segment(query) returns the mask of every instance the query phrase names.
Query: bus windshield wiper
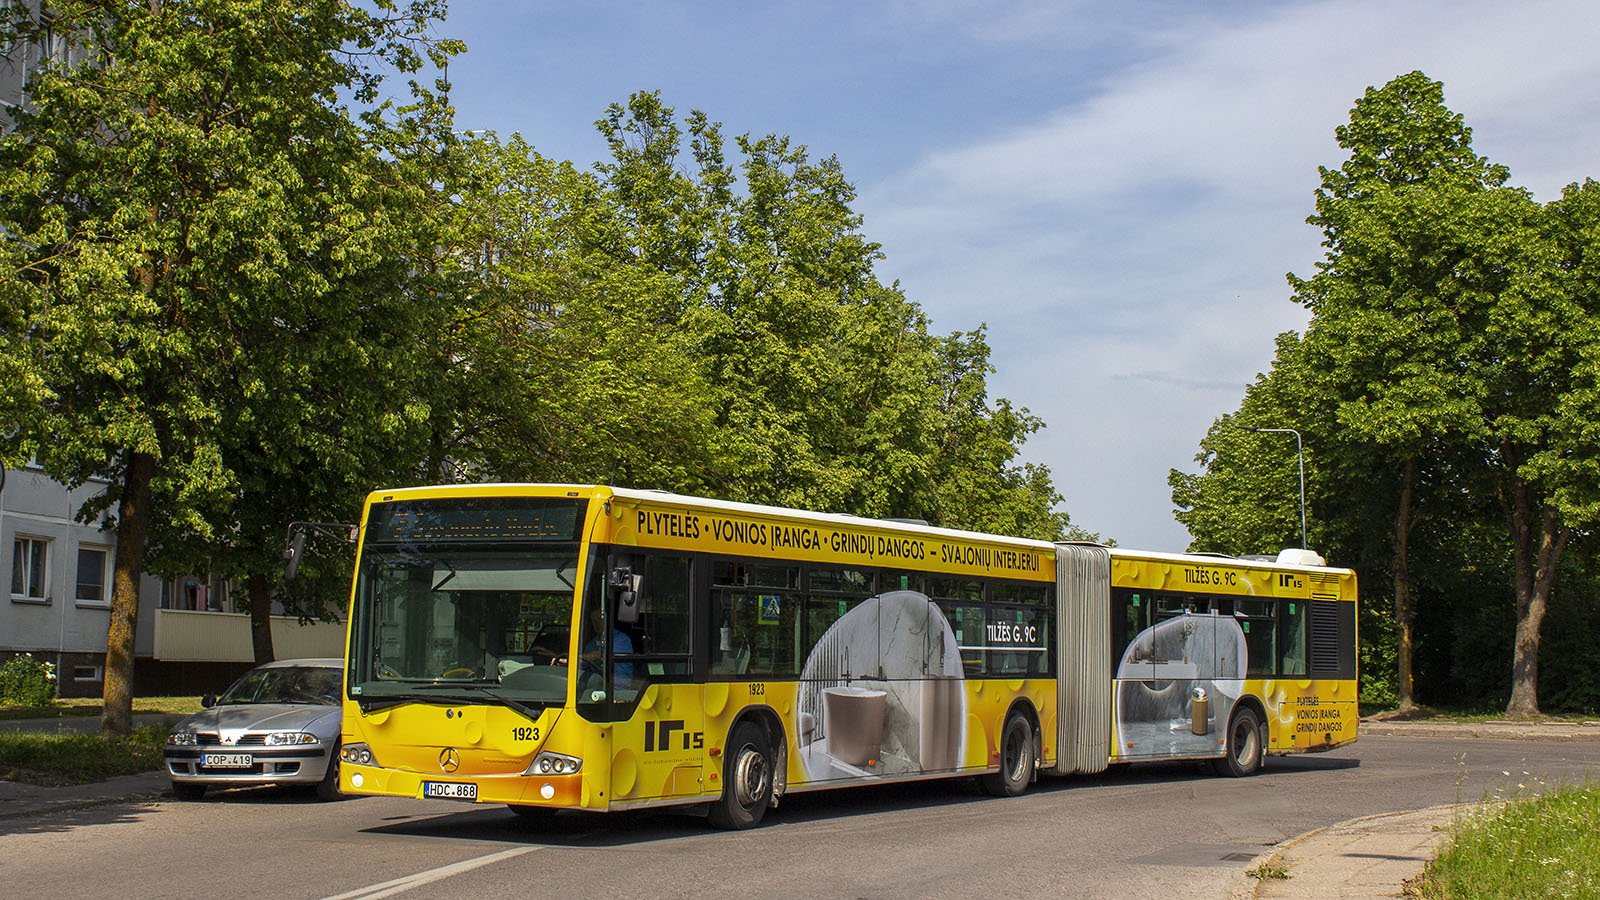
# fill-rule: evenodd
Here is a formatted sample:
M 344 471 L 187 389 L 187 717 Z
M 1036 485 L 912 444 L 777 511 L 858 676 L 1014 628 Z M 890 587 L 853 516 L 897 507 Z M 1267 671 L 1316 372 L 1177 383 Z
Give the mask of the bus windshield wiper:
M 486 687 L 468 684 L 459 686 L 465 689 L 480 692 L 493 702 L 508 707 L 531 719 L 536 719 L 548 705 L 531 705 L 518 700 L 500 695 Z
M 406 695 L 375 697 L 359 697 L 356 701 L 363 713 L 369 713 L 402 705 L 420 702 L 424 702 L 425 698 Z

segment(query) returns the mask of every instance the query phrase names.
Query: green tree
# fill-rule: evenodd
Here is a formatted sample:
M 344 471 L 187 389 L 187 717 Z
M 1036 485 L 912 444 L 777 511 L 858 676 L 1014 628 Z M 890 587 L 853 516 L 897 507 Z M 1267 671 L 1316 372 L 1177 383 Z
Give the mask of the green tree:
M 29 79 L 30 107 L 18 111 L 16 129 L 0 140 L 0 309 L 0 366 L 21 385 L 4 409 L 9 456 L 35 454 L 52 475 L 74 485 L 98 476 L 112 485 L 95 506 L 112 510 L 117 535 L 102 728 L 120 734 L 130 729 L 132 655 L 140 574 L 148 564 L 189 568 L 200 545 L 241 554 L 223 565 L 237 573 L 259 573 L 285 523 L 256 517 L 251 505 L 288 487 L 326 496 L 347 471 L 288 483 L 277 477 L 348 449 L 349 426 L 320 427 L 343 411 L 402 430 L 408 413 L 382 401 L 412 397 L 340 390 L 383 367 L 363 358 L 393 336 L 369 322 L 389 301 L 361 284 L 392 285 L 404 264 L 394 246 L 407 247 L 417 196 L 402 157 L 435 110 L 435 98 L 419 87 L 414 108 L 397 108 L 378 99 L 383 69 L 411 72 L 460 48 L 428 36 L 443 0 L 379 1 L 362 8 L 341 0 L 197 0 L 183 3 L 62 0 L 51 4 L 53 31 L 83 45 L 86 62 L 43 68 Z
M 1471 364 L 1477 313 L 1496 286 L 1461 283 L 1456 277 L 1481 248 L 1481 233 L 1462 234 L 1453 215 L 1469 197 L 1498 188 L 1509 174 L 1473 152 L 1464 119 L 1443 106 L 1443 86 L 1414 71 L 1366 93 L 1352 111 L 1350 123 L 1335 130 L 1338 142 L 1351 156 L 1338 170 L 1323 168 L 1315 214 L 1308 221 L 1324 230 L 1326 256 L 1311 279 L 1289 278 L 1297 299 L 1314 317 L 1307 333 L 1311 368 L 1326 374 L 1325 386 L 1338 401 L 1337 418 L 1356 440 L 1389 457 L 1398 475 L 1398 490 L 1391 502 L 1394 618 L 1398 632 L 1398 692 L 1401 709 L 1414 706 L 1413 655 L 1415 615 L 1408 554 L 1418 470 L 1430 448 L 1444 436 L 1462 437 L 1476 428 Z
M 688 355 L 699 367 L 709 419 L 704 466 L 673 487 L 746 500 L 878 516 L 910 516 L 950 525 L 1054 536 L 1068 527 L 1046 468 L 1015 464 L 1019 446 L 1043 423 L 987 395 L 988 351 L 980 336 L 932 337 L 924 312 L 895 286 L 881 284 L 872 269 L 882 250 L 863 235 L 853 189 L 836 159 L 813 160 L 808 150 L 785 137 L 737 137 L 737 163 L 730 163 L 720 128 L 699 111 L 680 123 L 655 94 L 636 94 L 597 122 L 613 156 L 598 167 L 608 224 L 600 249 L 619 267 L 644 265 L 671 280 L 653 311 L 663 329 L 688 335 Z M 1005 502 L 977 515 L 977 497 Z
M 1365 560 L 1372 545 L 1357 534 L 1388 534 L 1387 566 L 1393 587 L 1398 703 L 1413 705 L 1417 599 L 1424 591 L 1452 606 L 1460 620 L 1475 619 L 1498 603 L 1473 583 L 1457 583 L 1448 567 L 1501 568 L 1481 546 L 1482 522 L 1501 521 L 1506 572 L 1516 607 L 1510 713 L 1537 712 L 1538 634 L 1562 554 L 1577 529 L 1595 521 L 1596 446 L 1584 409 L 1593 409 L 1592 348 L 1595 342 L 1592 248 L 1596 206 L 1592 189 L 1573 186 L 1559 202 L 1541 208 L 1522 190 L 1504 186 L 1508 172 L 1473 154 L 1463 119 L 1444 107 L 1442 86 L 1415 72 L 1367 92 L 1337 134 L 1351 158 L 1338 170 L 1325 170 L 1312 223 L 1324 229 L 1326 256 L 1313 277 L 1289 280 L 1313 319 L 1300 342 L 1282 342 L 1273 372 L 1241 406 L 1239 421 L 1251 425 L 1257 401 L 1292 385 L 1305 402 L 1301 411 L 1273 401 L 1258 408 L 1307 423 L 1311 446 L 1327 461 L 1314 476 L 1328 523 L 1343 523 L 1326 534 Z M 1201 476 L 1174 475 L 1175 499 L 1208 540 L 1217 538 L 1225 521 L 1251 529 L 1230 514 L 1228 495 L 1236 487 L 1250 492 L 1250 467 L 1222 458 L 1233 441 L 1212 430 Z M 1415 567 L 1418 534 L 1431 572 Z M 1481 601 L 1470 610 L 1447 587 Z M 1374 509 L 1389 509 L 1386 527 L 1371 516 Z

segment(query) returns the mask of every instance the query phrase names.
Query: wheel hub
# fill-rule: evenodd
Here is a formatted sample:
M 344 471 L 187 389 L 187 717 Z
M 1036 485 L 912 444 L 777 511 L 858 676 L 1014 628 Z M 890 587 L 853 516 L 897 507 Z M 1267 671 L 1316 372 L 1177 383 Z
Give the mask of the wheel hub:
M 743 806 L 752 806 L 765 795 L 768 772 L 764 755 L 754 748 L 749 746 L 742 748 L 735 765 L 734 789 L 739 803 Z

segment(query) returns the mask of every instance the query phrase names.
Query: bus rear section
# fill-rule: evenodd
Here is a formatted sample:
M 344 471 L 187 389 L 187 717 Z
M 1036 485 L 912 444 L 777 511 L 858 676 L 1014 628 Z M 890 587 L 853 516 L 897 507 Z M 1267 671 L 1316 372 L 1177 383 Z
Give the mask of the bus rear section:
M 1307 563 L 1306 551 L 1287 551 L 1275 560 L 1145 553 L 1082 545 L 1061 545 L 1058 554 L 1063 677 L 1060 683 L 1063 758 L 1058 771 L 1094 772 L 1111 763 L 1189 759 L 1209 760 L 1220 775 L 1242 776 L 1257 771 L 1267 755 L 1329 750 L 1355 741 L 1358 718 L 1356 658 L 1356 580 L 1352 571 Z

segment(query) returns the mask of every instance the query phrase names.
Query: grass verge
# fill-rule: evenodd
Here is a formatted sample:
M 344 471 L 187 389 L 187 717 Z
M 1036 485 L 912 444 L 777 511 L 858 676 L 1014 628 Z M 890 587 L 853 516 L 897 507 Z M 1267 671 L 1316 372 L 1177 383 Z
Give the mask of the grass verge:
M 1566 788 L 1539 796 L 1514 800 L 1485 817 L 1465 819 L 1454 826 L 1451 842 L 1419 879 L 1410 885 L 1410 895 L 1437 900 L 1530 900 L 1534 898 L 1561 898 L 1565 900 L 1600 900 L 1600 787 L 1588 786 L 1581 788 Z
M 58 700 L 48 706 L 37 707 L 27 706 L 0 706 L 0 720 L 55 718 L 97 717 L 102 714 L 103 705 L 101 698 L 68 698 Z M 199 697 L 178 696 L 174 697 L 136 697 L 133 701 L 133 713 L 138 714 L 168 714 L 180 717 L 202 709 Z
M 114 776 L 138 773 L 160 768 L 163 764 L 163 751 L 168 729 L 161 726 L 139 728 L 125 738 L 109 738 L 96 733 L 82 734 L 0 733 L 0 779 L 51 786 L 97 782 Z

